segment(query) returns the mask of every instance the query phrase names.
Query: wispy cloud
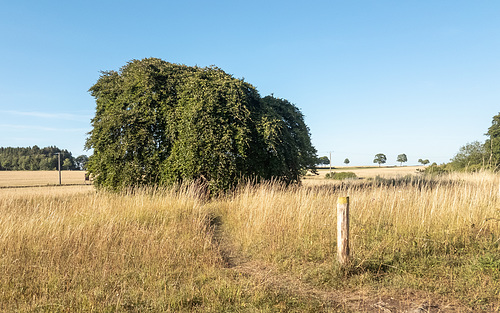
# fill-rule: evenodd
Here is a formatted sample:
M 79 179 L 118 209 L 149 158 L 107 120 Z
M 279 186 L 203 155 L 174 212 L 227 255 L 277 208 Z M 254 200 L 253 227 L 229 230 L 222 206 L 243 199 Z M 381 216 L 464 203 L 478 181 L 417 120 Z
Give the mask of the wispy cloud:
M 89 120 L 93 117 L 89 115 L 80 115 L 68 113 L 51 113 L 31 111 L 4 110 L 0 110 L 0 113 L 5 114 L 9 114 L 21 116 L 28 116 L 41 118 L 52 119 L 58 119 L 76 121 Z

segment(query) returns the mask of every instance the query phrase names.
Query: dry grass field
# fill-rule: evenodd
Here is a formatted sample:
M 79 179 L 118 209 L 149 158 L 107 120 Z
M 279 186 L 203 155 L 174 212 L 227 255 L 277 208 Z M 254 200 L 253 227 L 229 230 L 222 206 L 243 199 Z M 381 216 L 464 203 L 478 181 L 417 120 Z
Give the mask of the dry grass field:
M 64 185 L 62 186 L 56 185 L 54 186 L 43 186 L 25 187 L 21 188 L 17 187 L 6 187 L 0 188 L 0 197 L 14 197 L 18 198 L 27 197 L 27 198 L 49 196 L 64 196 L 68 195 L 72 196 L 80 194 L 86 194 L 95 191 L 94 187 L 91 185 L 69 185 L 71 186 Z
M 0 311 L 5 312 L 498 312 L 500 308 L 500 210 L 499 179 L 496 174 L 483 172 L 435 177 L 418 176 L 391 180 L 332 182 L 289 187 L 269 183 L 257 186 L 244 185 L 230 195 L 209 199 L 195 186 L 131 191 L 119 194 L 96 191 L 90 186 L 61 186 L 0 189 Z M 339 196 L 349 196 L 351 201 L 351 264 L 341 268 L 336 261 L 336 201 Z
M 0 187 L 19 187 L 36 186 L 57 185 L 59 181 L 58 171 L 0 171 Z M 403 167 L 364 167 L 360 168 L 356 167 L 337 167 L 331 171 L 338 172 L 346 171 L 353 172 L 360 178 L 367 178 L 379 176 L 382 177 L 391 177 L 404 176 L 409 174 L 413 175 L 417 173 L 417 169 L 424 168 L 420 166 L 407 166 Z M 61 180 L 63 185 L 74 185 L 85 184 L 85 171 L 61 171 Z M 305 176 L 304 181 L 317 180 L 323 181 L 325 174 L 329 172 L 329 169 L 321 169 L 318 171 L 319 175 Z
M 17 186 L 33 186 L 54 185 L 59 184 L 59 175 L 58 171 L 0 171 L 0 187 Z M 85 184 L 85 171 L 61 171 L 61 181 L 62 185 Z
M 367 178 L 372 178 L 378 176 L 386 178 L 396 177 L 399 176 L 414 175 L 418 173 L 417 170 L 426 168 L 422 166 L 408 166 L 386 167 L 371 166 L 369 167 L 336 167 L 332 169 L 332 172 L 352 172 L 356 174 L 360 179 Z M 331 171 L 328 169 L 323 168 L 318 170 L 319 175 L 309 176 L 305 177 L 306 180 L 315 179 L 323 179 L 326 174 Z

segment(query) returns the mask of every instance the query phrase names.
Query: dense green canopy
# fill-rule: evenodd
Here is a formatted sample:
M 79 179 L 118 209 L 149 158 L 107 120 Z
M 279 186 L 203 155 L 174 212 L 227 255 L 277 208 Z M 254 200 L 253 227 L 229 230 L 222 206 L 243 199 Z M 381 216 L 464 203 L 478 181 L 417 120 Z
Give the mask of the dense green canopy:
M 231 188 L 242 178 L 267 179 L 276 178 L 288 183 L 297 182 L 306 169 L 313 168 L 316 161 L 316 149 L 311 145 L 309 131 L 298 108 L 287 101 L 269 96 L 262 99 L 253 86 L 228 74 L 216 67 L 202 68 L 169 63 L 155 58 L 131 61 L 118 71 L 103 72 L 96 84 L 88 90 L 96 100 L 96 113 L 92 121 L 93 128 L 86 142 L 86 148 L 95 150 L 87 166 L 97 186 L 115 189 L 132 186 L 167 184 L 178 182 L 200 180 L 206 182 L 212 190 L 225 190 Z

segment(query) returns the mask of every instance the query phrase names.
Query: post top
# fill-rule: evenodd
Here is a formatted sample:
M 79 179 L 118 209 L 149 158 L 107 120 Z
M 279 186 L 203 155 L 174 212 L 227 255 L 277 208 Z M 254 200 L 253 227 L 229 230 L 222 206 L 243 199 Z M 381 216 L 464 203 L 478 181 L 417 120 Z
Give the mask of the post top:
M 349 197 L 339 197 L 337 203 L 340 204 L 348 204 L 349 202 Z

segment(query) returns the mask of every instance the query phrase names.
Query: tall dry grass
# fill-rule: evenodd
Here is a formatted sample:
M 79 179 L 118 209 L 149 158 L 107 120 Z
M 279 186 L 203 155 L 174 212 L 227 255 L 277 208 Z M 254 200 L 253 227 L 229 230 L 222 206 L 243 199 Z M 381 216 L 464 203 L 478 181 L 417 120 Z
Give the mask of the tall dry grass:
M 217 264 L 221 262 L 219 253 L 212 243 L 211 231 L 207 224 L 207 215 L 203 208 L 203 203 L 195 187 L 175 191 L 139 191 L 127 194 L 90 193 L 73 195 L 13 196 L 0 198 L 1 217 L 0 222 L 0 311 L 67 311 L 98 312 L 120 310 L 133 310 L 135 306 L 165 310 L 181 307 L 195 298 L 196 284 L 193 280 L 210 276 Z M 169 297 L 170 292 L 176 296 Z
M 27 191 L 0 195 L 0 311 L 79 312 L 172 311 L 284 311 L 327 311 L 333 308 L 297 293 L 269 288 L 250 276 L 237 274 L 228 267 L 253 260 L 270 263 L 284 273 L 322 290 L 384 290 L 398 293 L 402 290 L 426 291 L 459 300 L 470 308 L 488 310 L 499 309 L 500 271 L 499 179 L 495 174 L 484 172 L 472 174 L 456 174 L 437 178 L 420 176 L 345 182 L 287 187 L 277 184 L 243 185 L 232 194 L 209 200 L 195 185 L 159 190 L 138 190 L 120 194 L 97 192 L 92 190 L 52 194 Z M 348 268 L 340 268 L 336 262 L 336 201 L 339 196 L 350 196 L 352 262 Z
M 280 242 L 279 246 L 299 247 L 294 243 L 297 239 L 303 244 L 308 244 L 306 238 L 313 236 L 326 245 L 320 250 L 327 251 L 335 240 L 336 214 L 336 203 L 338 196 L 350 196 L 351 230 L 354 245 L 364 240 L 387 235 L 387 239 L 395 237 L 406 236 L 406 238 L 432 235 L 440 237 L 466 229 L 475 228 L 480 232 L 498 231 L 499 205 L 499 181 L 496 175 L 484 172 L 469 174 L 455 174 L 437 178 L 419 177 L 377 181 L 370 183 L 332 183 L 321 186 L 297 187 L 287 188 L 279 185 L 263 184 L 256 188 L 249 185 L 241 188 L 239 192 L 223 201 L 234 238 L 247 250 L 258 249 L 262 236 L 267 237 L 266 242 L 273 242 L 272 246 Z M 271 251 L 266 243 L 264 250 Z M 318 241 L 313 240 L 314 246 L 318 245 Z
M 224 214 L 227 218 L 227 230 L 241 254 L 271 262 L 283 269 L 318 285 L 339 288 L 416 288 L 448 295 L 458 298 L 472 306 L 483 303 L 500 305 L 498 297 L 500 270 L 499 242 L 500 238 L 500 213 L 499 180 L 496 174 L 485 172 L 469 174 L 454 174 L 437 178 L 420 176 L 375 180 L 370 183 L 362 182 L 341 183 L 316 186 L 289 188 L 273 185 L 262 185 L 257 188 L 245 186 L 237 195 L 224 200 Z M 339 196 L 350 196 L 352 265 L 346 270 L 338 267 L 336 260 L 336 201 Z

